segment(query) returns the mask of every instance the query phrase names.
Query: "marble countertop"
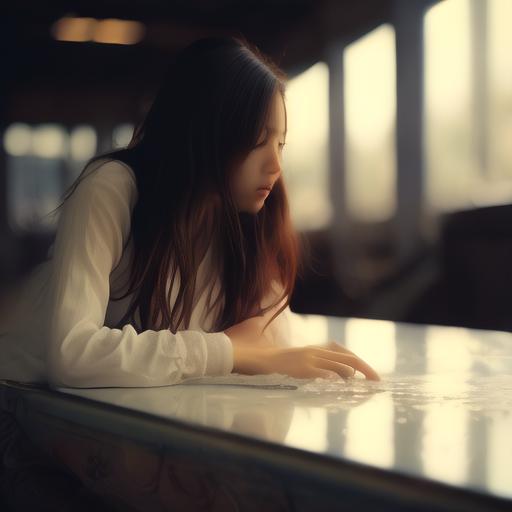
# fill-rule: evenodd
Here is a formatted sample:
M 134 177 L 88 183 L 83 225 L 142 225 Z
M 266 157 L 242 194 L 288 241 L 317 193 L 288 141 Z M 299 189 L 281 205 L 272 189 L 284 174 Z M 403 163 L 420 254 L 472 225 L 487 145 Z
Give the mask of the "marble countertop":
M 280 374 L 247 376 L 234 374 L 226 377 L 208 377 L 188 380 L 179 385 L 149 388 L 58 389 L 64 392 L 162 417 L 229 432 L 333 458 L 337 458 L 512 500 L 512 333 L 437 326 L 419 326 L 385 321 L 297 314 L 293 313 L 296 345 L 324 343 L 333 340 L 343 344 L 371 365 L 381 376 L 382 381 L 368 381 L 359 372 L 350 380 L 296 379 Z

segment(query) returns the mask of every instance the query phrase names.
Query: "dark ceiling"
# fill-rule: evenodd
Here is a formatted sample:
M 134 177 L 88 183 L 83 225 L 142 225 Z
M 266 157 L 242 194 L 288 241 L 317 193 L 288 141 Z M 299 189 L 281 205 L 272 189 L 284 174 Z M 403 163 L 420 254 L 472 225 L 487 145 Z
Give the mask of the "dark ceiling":
M 1 36 L 3 55 L 2 89 L 4 102 L 0 109 L 6 119 L 23 118 L 29 121 L 52 117 L 86 117 L 90 111 L 90 104 L 101 105 L 102 98 L 110 115 L 131 117 L 133 113 L 126 110 L 126 96 L 135 98 L 150 86 L 157 83 L 171 54 L 198 38 L 213 34 L 241 34 L 271 56 L 292 76 L 320 59 L 325 45 L 334 39 L 349 39 L 390 18 L 393 0 L 383 0 L 140 0 L 66 1 L 42 2 L 19 0 L 2 7 Z M 146 25 L 146 35 L 140 43 L 128 46 L 107 44 L 61 42 L 53 39 L 50 30 L 53 23 L 65 15 L 138 20 Z

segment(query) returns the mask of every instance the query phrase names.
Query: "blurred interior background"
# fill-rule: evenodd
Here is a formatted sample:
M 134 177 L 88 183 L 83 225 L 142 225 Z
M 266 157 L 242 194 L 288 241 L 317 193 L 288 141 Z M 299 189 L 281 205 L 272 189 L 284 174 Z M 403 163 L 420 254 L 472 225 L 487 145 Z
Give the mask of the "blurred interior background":
M 0 286 L 7 287 L 45 257 L 55 234 L 56 217 L 47 217 L 90 156 L 128 143 L 134 126 L 143 114 L 171 55 L 197 38 L 215 34 L 242 34 L 274 59 L 290 76 L 287 95 L 288 132 L 283 174 L 288 187 L 294 224 L 309 238 L 314 264 L 298 281 L 291 303 L 293 311 L 512 331 L 512 30 L 512 4 L 511 0 L 210 0 L 57 1 L 49 3 L 21 0 L 2 6 L 0 38 L 2 51 L 0 93 Z

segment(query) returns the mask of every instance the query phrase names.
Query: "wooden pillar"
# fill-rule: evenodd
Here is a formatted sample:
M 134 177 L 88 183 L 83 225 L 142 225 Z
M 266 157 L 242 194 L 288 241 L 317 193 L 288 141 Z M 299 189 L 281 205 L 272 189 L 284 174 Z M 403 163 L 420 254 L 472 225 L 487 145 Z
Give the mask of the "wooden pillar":
M 347 277 L 350 273 L 351 262 L 345 246 L 349 238 L 351 223 L 346 204 L 345 134 L 344 123 L 344 80 L 343 59 L 344 41 L 333 41 L 326 47 L 324 57 L 329 69 L 329 137 L 328 141 L 329 153 L 329 193 L 333 211 L 333 218 L 330 228 L 331 245 L 334 256 L 335 266 L 334 270 L 336 280 L 340 286 L 345 286 L 347 282 Z
M 433 2 L 401 0 L 394 0 L 392 17 L 396 38 L 397 108 L 396 127 L 397 175 L 397 205 L 395 225 L 398 264 L 404 263 L 412 257 L 422 244 L 422 222 L 424 199 L 424 161 L 423 138 L 423 53 L 424 13 L 428 4 Z

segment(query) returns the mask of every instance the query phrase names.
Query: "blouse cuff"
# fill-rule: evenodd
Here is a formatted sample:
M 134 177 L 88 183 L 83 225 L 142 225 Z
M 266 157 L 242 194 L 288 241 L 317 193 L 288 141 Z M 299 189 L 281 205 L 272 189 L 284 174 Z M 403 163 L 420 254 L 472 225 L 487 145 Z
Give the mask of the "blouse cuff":
M 233 369 L 233 348 L 231 340 L 223 331 L 215 333 L 206 333 L 205 335 L 208 346 L 205 375 L 227 375 L 231 373 Z

